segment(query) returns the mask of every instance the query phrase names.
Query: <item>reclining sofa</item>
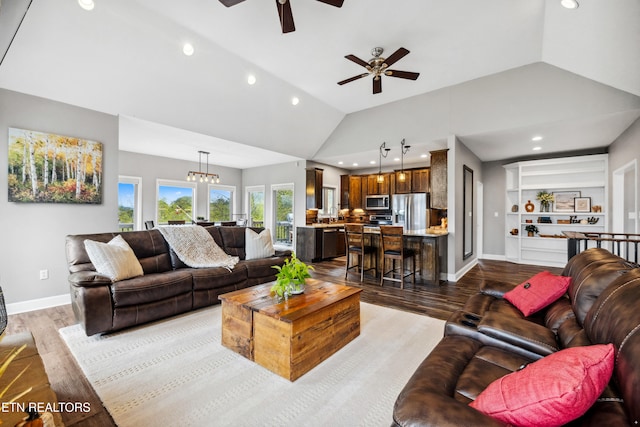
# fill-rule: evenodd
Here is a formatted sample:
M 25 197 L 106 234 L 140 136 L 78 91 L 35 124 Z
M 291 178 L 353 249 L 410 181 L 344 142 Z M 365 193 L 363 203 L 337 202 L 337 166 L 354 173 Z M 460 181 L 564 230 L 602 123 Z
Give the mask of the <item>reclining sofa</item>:
M 463 309 L 452 314 L 446 323 L 444 337 L 419 366 L 397 398 L 393 414 L 393 426 L 505 426 L 506 422 L 484 414 L 468 405 L 493 383 L 508 374 L 521 370 L 531 363 L 568 348 L 612 343 L 616 352 L 611 379 L 598 400 L 580 417 L 567 425 L 574 426 L 631 426 L 640 424 L 640 267 L 604 250 L 595 248 L 584 251 L 570 259 L 562 274 L 571 278 L 567 293 L 541 311 L 526 317 L 502 296 L 519 284 L 488 281 L 481 284 L 479 293 L 470 297 Z
M 69 271 L 69 281 L 72 306 L 76 317 L 88 336 L 122 329 L 219 303 L 218 295 L 275 280 L 276 270 L 271 267 L 277 265 L 282 266 L 291 251 L 276 251 L 274 256 L 264 258 L 247 260 L 245 250 L 245 227 L 227 226 L 210 226 L 205 228 L 211 235 L 218 246 L 231 256 L 238 256 L 240 260 L 231 271 L 224 267 L 190 268 L 184 264 L 170 247 L 160 231 L 156 229 L 129 232 L 71 235 L 66 236 L 66 254 Z M 118 235 L 122 236 L 133 251 L 144 271 L 144 275 L 114 282 L 97 272 L 85 248 L 84 241 L 89 240 L 106 243 Z M 263 228 L 250 228 L 258 234 Z

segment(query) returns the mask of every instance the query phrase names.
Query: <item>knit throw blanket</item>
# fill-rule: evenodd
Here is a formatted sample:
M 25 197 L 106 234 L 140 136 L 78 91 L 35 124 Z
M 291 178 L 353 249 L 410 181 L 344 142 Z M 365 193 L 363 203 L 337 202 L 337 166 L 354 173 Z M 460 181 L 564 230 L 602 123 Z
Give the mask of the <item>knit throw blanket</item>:
M 162 226 L 156 227 L 162 234 L 170 246 L 175 252 L 179 259 L 187 265 L 194 268 L 217 267 L 223 267 L 232 270 L 240 258 L 229 255 L 216 244 L 212 236 L 203 227 L 196 225 L 181 226 Z

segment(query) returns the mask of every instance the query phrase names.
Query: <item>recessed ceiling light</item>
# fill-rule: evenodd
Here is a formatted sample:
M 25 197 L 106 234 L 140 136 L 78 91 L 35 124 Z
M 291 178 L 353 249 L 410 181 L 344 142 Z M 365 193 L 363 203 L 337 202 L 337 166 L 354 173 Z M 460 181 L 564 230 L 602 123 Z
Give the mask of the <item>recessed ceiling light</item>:
M 293 97 L 291 100 L 292 105 L 298 105 L 300 101 L 298 97 Z
M 93 10 L 95 6 L 95 4 L 93 0 L 78 0 L 78 4 L 84 9 L 88 11 Z
M 421 154 L 420 158 L 421 157 L 422 158 L 426 158 L 427 156 L 427 154 Z
M 394 157 L 394 161 L 400 161 L 400 158 L 396 157 L 395 159 Z
M 256 76 L 252 74 L 249 74 L 247 78 L 247 82 L 249 85 L 253 85 L 255 84 L 257 80 L 256 81 Z
M 543 137 L 541 136 L 535 136 L 530 139 L 533 141 L 539 141 L 543 139 Z
M 358 166 L 358 164 L 359 163 L 355 162 L 354 161 L 353 166 Z
M 188 43 L 185 43 L 183 46 L 183 53 L 187 56 L 192 56 L 194 52 L 194 48 L 192 44 Z
M 376 161 L 374 160 L 372 160 L 368 163 L 372 164 L 376 164 Z
M 339 161 L 338 163 L 339 165 L 343 165 L 345 163 L 343 161 Z
M 534 151 L 538 151 L 542 149 L 542 147 L 540 146 L 535 146 L 537 147 L 533 147 L 532 150 Z
M 575 0 L 561 0 L 561 2 L 560 2 L 562 6 L 568 9 L 574 9 L 578 8 L 579 5 L 577 1 Z

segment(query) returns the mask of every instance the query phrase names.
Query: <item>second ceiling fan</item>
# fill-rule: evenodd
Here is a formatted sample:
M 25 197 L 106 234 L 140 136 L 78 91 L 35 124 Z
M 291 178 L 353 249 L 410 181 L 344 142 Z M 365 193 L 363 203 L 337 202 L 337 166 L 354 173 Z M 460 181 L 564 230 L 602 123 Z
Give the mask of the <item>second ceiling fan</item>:
M 287 33 L 295 31 L 295 27 L 290 2 L 290 0 L 275 0 L 279 15 L 282 32 Z M 331 5 L 339 8 L 342 7 L 344 0 L 316 0 L 323 3 Z M 246 0 L 219 0 L 225 7 L 231 7 Z
M 357 75 L 339 82 L 338 85 L 343 85 L 364 77 L 371 75 L 373 76 L 373 94 L 377 94 L 382 92 L 382 84 L 381 77 L 382 75 L 404 79 L 415 80 L 419 77 L 419 73 L 389 69 L 387 68 L 411 52 L 402 47 L 397 50 L 387 58 L 381 57 L 384 48 L 378 47 L 374 47 L 371 52 L 374 57 L 367 62 L 351 54 L 344 57 L 367 69 L 367 73 Z

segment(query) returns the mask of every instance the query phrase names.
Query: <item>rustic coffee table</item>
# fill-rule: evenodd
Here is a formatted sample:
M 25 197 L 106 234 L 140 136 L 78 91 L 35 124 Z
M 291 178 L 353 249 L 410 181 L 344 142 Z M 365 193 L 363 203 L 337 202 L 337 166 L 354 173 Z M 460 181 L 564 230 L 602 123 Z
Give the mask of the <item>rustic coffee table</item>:
M 305 292 L 278 303 L 270 293 L 272 283 L 260 285 L 220 295 L 222 310 L 222 344 L 232 350 L 289 380 L 294 381 L 347 344 L 360 334 L 360 289 L 350 287 L 313 279 L 307 279 Z

